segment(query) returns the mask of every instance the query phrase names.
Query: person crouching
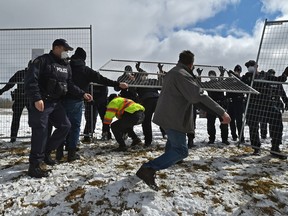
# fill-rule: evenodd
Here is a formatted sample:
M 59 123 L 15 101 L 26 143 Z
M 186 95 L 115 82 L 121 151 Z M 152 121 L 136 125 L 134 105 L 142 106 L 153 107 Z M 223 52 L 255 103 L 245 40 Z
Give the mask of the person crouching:
M 105 114 L 103 123 L 104 125 L 104 131 L 109 131 L 109 125 L 111 124 L 111 129 L 114 136 L 119 145 L 120 146 L 114 150 L 117 151 L 126 151 L 127 149 L 126 144 L 123 138 L 123 133 L 127 132 L 129 136 L 133 139 L 131 146 L 135 143 L 141 143 L 141 141 L 135 133 L 133 129 L 133 125 L 137 125 L 142 123 L 144 119 L 144 112 L 145 108 L 142 105 L 135 102 L 133 100 L 117 96 L 116 94 L 111 94 L 108 98 L 108 102 L 107 109 Z M 110 124 L 115 116 L 118 120 Z

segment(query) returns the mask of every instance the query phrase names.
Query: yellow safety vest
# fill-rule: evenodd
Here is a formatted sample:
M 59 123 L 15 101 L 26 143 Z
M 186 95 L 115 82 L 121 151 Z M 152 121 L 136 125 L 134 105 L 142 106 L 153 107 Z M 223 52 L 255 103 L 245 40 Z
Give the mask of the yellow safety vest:
M 107 109 L 105 114 L 103 123 L 106 124 L 111 124 L 113 118 L 116 116 L 116 118 L 121 119 L 122 116 L 124 112 L 133 113 L 140 110 L 144 111 L 145 109 L 142 105 L 134 102 L 133 100 L 121 97 L 116 97 L 107 105 Z

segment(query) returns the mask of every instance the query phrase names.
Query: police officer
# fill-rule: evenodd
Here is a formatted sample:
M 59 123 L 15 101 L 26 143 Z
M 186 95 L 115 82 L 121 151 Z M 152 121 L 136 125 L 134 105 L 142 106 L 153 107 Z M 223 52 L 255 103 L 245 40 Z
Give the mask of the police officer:
M 230 127 L 232 137 L 233 141 L 236 141 L 238 137 L 241 138 L 240 142 L 244 142 L 244 136 L 243 132 L 241 135 L 241 131 L 243 123 L 244 102 L 244 94 L 242 93 L 236 93 L 228 92 L 227 91 L 226 96 L 228 100 L 228 104 L 227 111 L 231 118 Z M 242 72 L 242 68 L 240 65 L 236 65 L 234 69 L 233 75 L 240 79 L 240 73 Z M 237 128 L 238 135 L 237 136 L 236 129 Z
M 206 114 L 207 122 L 207 129 L 209 137 L 209 139 L 208 144 L 212 144 L 215 142 L 216 134 L 215 123 L 217 116 L 213 114 L 209 113 Z M 209 96 L 223 108 L 226 108 L 226 99 L 224 93 L 225 92 L 207 91 Z M 221 133 L 222 143 L 228 145 L 230 144 L 228 140 L 228 124 L 224 124 L 220 123 L 220 127 Z M 212 79 L 208 82 L 218 82 L 218 80 L 216 78 L 216 73 L 213 69 L 208 72 L 208 76 Z
M 48 176 L 48 173 L 41 168 L 40 165 L 43 161 L 49 165 L 54 165 L 56 162 L 51 157 L 50 153 L 63 143 L 68 133 L 71 126 L 61 102 L 61 98 L 68 92 L 80 98 L 83 98 L 89 101 L 93 99 L 92 96 L 74 85 L 72 81 L 72 74 L 70 66 L 67 59 L 69 56 L 68 51 L 72 51 L 74 49 L 63 39 L 56 39 L 52 45 L 52 50 L 47 54 L 37 57 L 30 66 L 25 77 L 25 92 L 29 98 L 30 104 L 28 111 L 29 117 L 29 124 L 32 129 L 31 145 L 31 149 L 29 157 L 29 164 L 28 175 L 32 177 L 40 178 Z M 48 120 L 55 129 L 52 134 L 48 138 Z
M 12 101 L 14 101 L 12 108 L 13 113 L 12 118 L 11 128 L 10 135 L 10 142 L 15 143 L 18 132 L 20 123 L 20 119 L 24 108 L 29 106 L 29 102 L 27 97 L 25 96 L 24 91 L 24 78 L 27 71 L 27 68 L 23 69 L 25 70 L 20 70 L 15 73 L 9 80 L 7 84 L 1 89 L 0 90 L 0 95 L 1 95 L 5 92 L 14 87 L 15 84 L 17 84 L 17 88 L 13 91 L 11 93 Z
M 286 111 L 288 108 L 288 99 L 285 91 L 282 84 L 270 84 L 271 90 L 271 101 L 273 107 L 274 105 L 275 109 L 277 109 L 282 112 L 284 112 L 284 108 Z M 260 125 L 260 132 L 262 140 L 267 138 L 267 122 L 261 122 Z M 266 76 L 275 76 L 275 72 L 276 73 L 274 69 L 269 69 L 266 74 Z
M 259 122 L 265 122 L 269 123 L 271 142 L 272 145 L 271 150 L 272 155 L 281 159 L 286 159 L 286 157 L 272 152 L 276 152 L 280 153 L 280 149 L 279 147 L 282 142 L 282 135 L 283 129 L 282 118 L 282 114 L 280 110 L 274 106 L 274 102 L 271 100 L 271 96 L 272 92 L 271 83 L 265 82 L 253 82 L 253 88 L 260 92 L 260 94 L 251 94 L 246 116 L 246 122 L 249 127 L 249 132 L 250 140 L 252 147 L 254 150 L 253 155 L 260 155 L 261 153 L 260 149 L 261 144 L 259 134 Z M 254 60 L 251 60 L 245 63 L 246 68 L 247 66 L 248 71 L 242 78 L 243 82 L 250 86 L 253 78 L 253 74 L 256 73 L 254 79 L 259 79 L 271 81 L 277 81 L 284 82 L 287 80 L 288 70 L 287 66 L 285 70 L 281 76 L 277 77 L 269 75 L 265 76 L 265 74 L 261 73 L 257 70 L 258 66 Z M 254 146 L 257 148 L 253 148 Z

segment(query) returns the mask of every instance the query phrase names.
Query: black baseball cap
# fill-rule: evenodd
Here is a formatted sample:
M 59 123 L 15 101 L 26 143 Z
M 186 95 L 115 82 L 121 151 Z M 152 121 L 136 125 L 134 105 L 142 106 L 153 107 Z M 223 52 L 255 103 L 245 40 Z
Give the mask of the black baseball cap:
M 257 63 L 253 60 L 249 60 L 249 61 L 245 63 L 245 65 L 247 68 L 251 66 L 255 66 L 256 64 Z
M 61 39 L 56 39 L 53 43 L 52 45 L 53 47 L 58 46 L 62 46 L 69 50 L 69 51 L 73 51 L 73 48 L 69 45 L 65 39 L 63 39 L 59 38 Z

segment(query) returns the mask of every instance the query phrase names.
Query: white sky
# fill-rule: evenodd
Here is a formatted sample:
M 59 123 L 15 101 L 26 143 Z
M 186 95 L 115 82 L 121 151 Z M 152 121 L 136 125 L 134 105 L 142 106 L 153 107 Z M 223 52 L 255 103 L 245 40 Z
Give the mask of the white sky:
M 194 28 L 194 26 L 208 19 L 215 18 L 229 6 L 239 4 L 240 0 L 160 0 L 68 0 L 1 0 L 0 7 L 0 28 L 56 27 L 80 27 L 93 25 L 93 65 L 96 70 L 110 59 L 123 59 L 172 62 L 177 62 L 179 53 L 183 50 L 189 49 L 196 55 L 195 64 L 201 64 L 222 65 L 232 70 L 236 64 L 244 65 L 247 60 L 256 58 L 263 27 L 264 20 L 260 19 L 255 22 L 254 29 L 250 30 L 240 29 L 235 26 L 230 28 L 231 35 L 223 36 L 217 33 L 225 24 L 217 26 L 213 29 Z M 286 0 L 257 0 L 263 4 L 260 12 L 269 14 L 277 12 L 281 15 L 276 19 L 288 19 L 288 4 Z

